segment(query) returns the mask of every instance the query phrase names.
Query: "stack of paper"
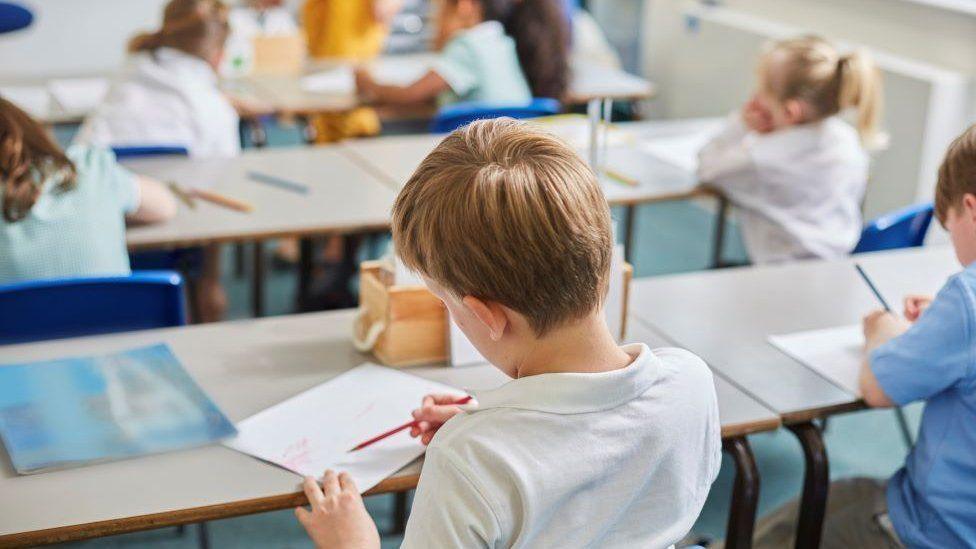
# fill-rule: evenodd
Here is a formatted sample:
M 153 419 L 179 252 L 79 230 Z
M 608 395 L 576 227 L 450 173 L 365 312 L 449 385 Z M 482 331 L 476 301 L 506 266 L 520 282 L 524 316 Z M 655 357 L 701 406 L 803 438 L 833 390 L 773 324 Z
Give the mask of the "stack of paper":
M 433 393 L 464 394 L 454 388 L 381 366 L 365 364 L 240 422 L 237 426 L 240 435 L 225 444 L 231 448 L 275 464 L 301 475 L 321 476 L 326 469 L 349 472 L 362 492 L 368 490 L 424 453 L 424 447 L 405 430 L 356 452 L 350 452 L 353 446 L 411 420 L 411 411 L 420 405 L 424 396 Z
M 68 113 L 86 113 L 96 107 L 101 103 L 108 91 L 110 83 L 106 78 L 66 78 L 51 80 L 48 84 L 48 88 L 53 99 Z
M 801 332 L 785 335 L 769 336 L 769 342 L 782 351 L 847 391 L 856 396 L 860 396 L 859 377 L 863 356 L 864 341 L 862 325 L 854 325 Z

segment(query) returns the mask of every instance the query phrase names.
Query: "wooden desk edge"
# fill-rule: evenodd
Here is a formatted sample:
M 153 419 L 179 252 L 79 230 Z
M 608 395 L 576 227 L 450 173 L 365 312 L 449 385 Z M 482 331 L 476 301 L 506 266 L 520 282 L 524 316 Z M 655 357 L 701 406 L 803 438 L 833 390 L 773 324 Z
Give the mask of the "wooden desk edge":
M 778 429 L 782 424 L 779 418 L 772 417 L 764 420 L 735 424 L 723 425 L 721 431 L 722 439 L 738 438 L 747 435 L 757 433 L 774 431 Z
M 222 235 L 205 238 L 182 238 L 151 240 L 145 242 L 127 243 L 128 251 L 154 250 L 164 248 L 175 248 L 199 246 L 209 244 L 222 244 L 247 242 L 281 238 L 301 238 L 334 235 L 344 235 L 387 231 L 390 227 L 390 221 L 373 223 L 355 224 L 296 230 L 269 231 L 249 233 L 245 235 Z
M 298 491 L 291 493 L 187 509 L 129 517 L 0 536 L 0 548 L 23 547 L 65 542 L 194 523 L 285 509 L 307 504 L 307 499 L 303 492 Z M 419 475 L 404 475 L 387 478 L 363 495 L 368 496 L 407 491 L 416 487 L 419 480 Z
M 862 399 L 859 398 L 853 401 L 818 408 L 780 414 L 783 425 L 790 425 L 809 422 L 818 419 L 822 419 L 834 415 L 856 411 L 863 410 L 867 407 Z

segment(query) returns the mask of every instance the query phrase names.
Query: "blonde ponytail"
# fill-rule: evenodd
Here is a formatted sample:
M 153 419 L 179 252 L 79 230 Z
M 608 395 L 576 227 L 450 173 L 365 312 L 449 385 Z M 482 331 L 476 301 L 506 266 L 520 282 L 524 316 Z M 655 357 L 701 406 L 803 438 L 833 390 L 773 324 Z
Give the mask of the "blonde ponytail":
M 128 50 L 132 53 L 155 50 L 162 47 L 173 48 L 206 60 L 216 56 L 222 51 L 229 33 L 229 8 L 220 0 L 170 0 L 164 9 L 162 26 L 158 31 L 139 34 L 129 41 Z
M 841 110 L 852 108 L 857 110 L 857 128 L 863 143 L 868 146 L 881 145 L 884 139 L 879 130 L 879 124 L 883 100 L 880 72 L 868 54 L 862 51 L 856 51 L 838 58 L 838 67 L 839 88 L 838 93 L 838 105 Z
M 879 130 L 880 119 L 883 102 L 881 74 L 868 54 L 861 50 L 841 56 L 834 46 L 822 38 L 814 36 L 805 36 L 776 42 L 767 47 L 760 64 L 760 85 L 780 101 L 793 100 L 803 101 L 808 107 L 808 122 L 814 122 L 837 114 L 849 108 L 857 110 L 857 127 L 862 143 L 869 148 L 884 146 L 885 136 Z

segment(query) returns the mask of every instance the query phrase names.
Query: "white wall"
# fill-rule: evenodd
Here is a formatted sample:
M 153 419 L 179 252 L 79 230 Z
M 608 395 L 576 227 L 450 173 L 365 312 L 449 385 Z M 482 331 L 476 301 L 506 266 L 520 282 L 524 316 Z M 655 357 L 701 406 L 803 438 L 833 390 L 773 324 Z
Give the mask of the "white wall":
M 69 75 L 112 71 L 123 62 L 127 40 L 138 32 L 158 27 L 165 0 L 24 0 L 35 13 L 35 24 L 28 29 L 7 35 L 0 35 L 0 80 L 21 79 L 49 75 Z

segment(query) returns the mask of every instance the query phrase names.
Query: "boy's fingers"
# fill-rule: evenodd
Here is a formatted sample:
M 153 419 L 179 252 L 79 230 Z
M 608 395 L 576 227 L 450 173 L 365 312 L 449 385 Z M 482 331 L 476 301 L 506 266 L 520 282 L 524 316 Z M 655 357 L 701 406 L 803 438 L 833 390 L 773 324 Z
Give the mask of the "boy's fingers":
M 311 514 L 307 510 L 302 507 L 296 507 L 295 510 L 295 515 L 298 520 L 302 525 L 306 525 L 311 518 Z
M 422 436 L 421 441 L 423 445 L 429 445 L 433 437 L 434 433 L 432 432 L 427 432 Z
M 333 497 L 338 494 L 340 490 L 336 472 L 330 469 L 325 472 L 323 479 L 323 490 L 325 498 Z
M 345 472 L 341 472 L 338 478 L 339 484 L 343 492 L 344 491 L 353 492 L 358 494 L 359 492 L 356 486 L 355 482 L 350 475 Z
M 433 400 L 434 404 L 445 405 L 450 405 L 455 403 L 462 398 L 456 395 L 448 394 L 433 394 L 427 396 Z
M 459 409 L 455 406 L 435 406 L 431 407 L 426 407 L 418 410 L 414 417 L 421 422 L 438 423 L 444 423 L 458 413 Z
M 319 487 L 314 478 L 310 476 L 305 476 L 303 483 L 303 489 L 311 505 L 320 505 L 324 502 L 325 498 L 322 491 Z

